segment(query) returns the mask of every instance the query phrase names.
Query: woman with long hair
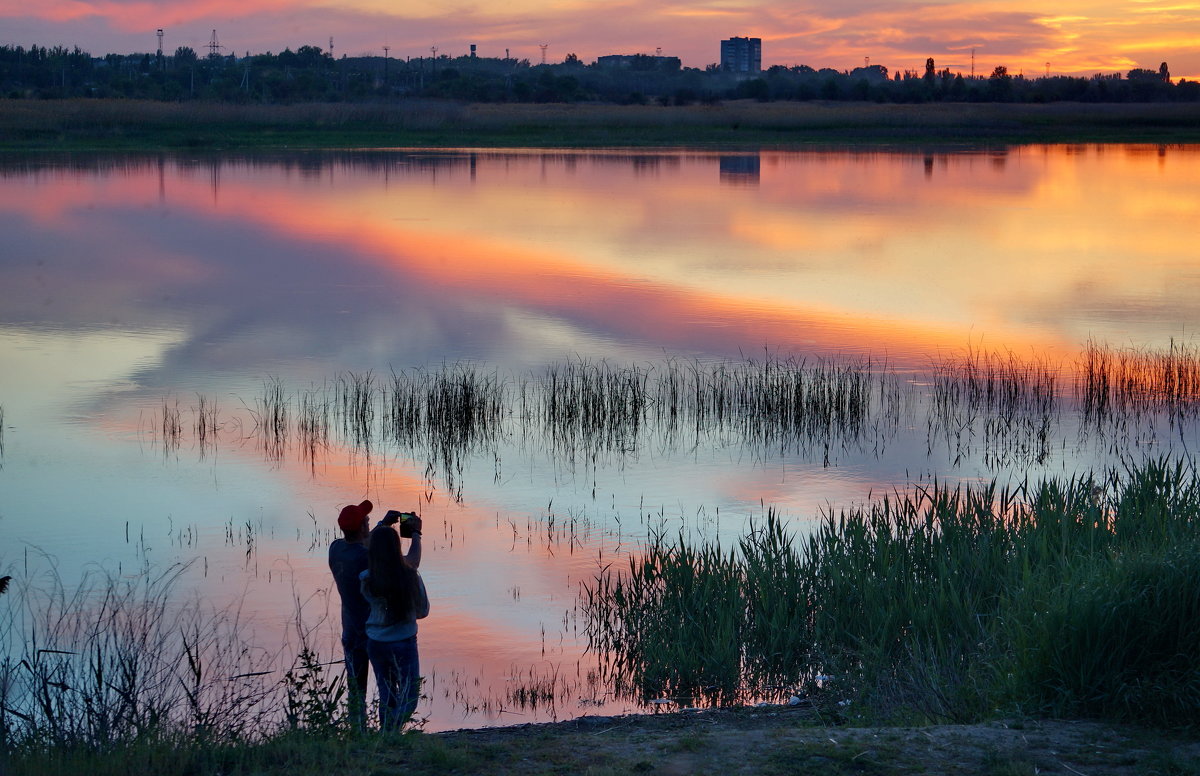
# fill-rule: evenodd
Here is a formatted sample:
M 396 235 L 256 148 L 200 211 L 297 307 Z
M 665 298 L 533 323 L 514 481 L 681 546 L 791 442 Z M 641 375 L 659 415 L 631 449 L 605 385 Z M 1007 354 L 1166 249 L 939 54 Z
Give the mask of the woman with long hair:
M 368 567 L 360 576 L 361 591 L 371 607 L 366 626 L 368 656 L 376 678 L 379 696 L 381 729 L 394 730 L 402 727 L 412 715 L 419 698 L 420 675 L 417 642 L 417 621 L 429 614 L 429 602 L 423 582 L 417 570 L 421 556 L 421 518 L 413 516 L 409 521 L 412 526 L 411 544 L 407 555 L 401 553 L 401 536 L 387 520 L 371 531 L 368 546 Z

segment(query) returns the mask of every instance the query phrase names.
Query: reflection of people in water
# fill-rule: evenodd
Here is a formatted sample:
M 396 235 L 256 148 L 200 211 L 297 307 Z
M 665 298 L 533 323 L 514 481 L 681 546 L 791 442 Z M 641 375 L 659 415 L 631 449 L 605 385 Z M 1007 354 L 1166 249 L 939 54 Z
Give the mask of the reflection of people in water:
M 384 730 L 401 728 L 411 716 L 418 702 L 420 678 L 417 638 L 417 621 L 429 614 L 429 602 L 423 582 L 417 570 L 421 559 L 421 519 L 414 514 L 405 521 L 403 533 L 412 537 L 407 555 L 401 553 L 401 536 L 394 527 L 398 513 L 390 513 L 370 534 L 368 546 L 368 569 L 360 574 L 362 594 L 371 607 L 366 624 L 367 649 L 378 687 L 381 726 Z
M 368 678 L 368 657 L 366 624 L 371 609 L 361 591 L 360 575 L 368 568 L 367 541 L 370 531 L 369 514 L 373 507 L 369 500 L 356 505 L 345 506 L 339 514 L 338 525 L 344 536 L 332 542 L 329 548 L 328 563 L 341 599 L 342 643 L 348 680 L 348 703 L 352 722 L 360 728 L 365 722 L 365 702 Z

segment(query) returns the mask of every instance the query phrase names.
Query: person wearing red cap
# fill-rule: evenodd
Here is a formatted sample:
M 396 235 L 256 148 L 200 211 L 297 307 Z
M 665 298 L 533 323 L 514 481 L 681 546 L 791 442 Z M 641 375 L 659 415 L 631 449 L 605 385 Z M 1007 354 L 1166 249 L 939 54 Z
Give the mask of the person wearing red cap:
M 365 725 L 365 701 L 367 689 L 369 660 L 367 645 L 366 623 L 371 609 L 361 591 L 359 575 L 368 568 L 368 554 L 367 545 L 370 532 L 369 514 L 374 506 L 371 501 L 365 500 L 357 505 L 346 505 L 340 512 L 337 523 L 344 536 L 332 542 L 329 548 L 328 561 L 341 601 L 342 642 L 348 683 L 348 699 L 351 721 L 360 728 Z

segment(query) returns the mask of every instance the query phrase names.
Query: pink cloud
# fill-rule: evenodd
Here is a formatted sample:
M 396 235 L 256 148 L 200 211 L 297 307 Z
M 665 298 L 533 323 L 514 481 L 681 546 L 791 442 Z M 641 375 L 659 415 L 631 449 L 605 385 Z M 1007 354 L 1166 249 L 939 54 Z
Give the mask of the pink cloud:
M 759 0 L 689 3 L 653 1 L 603 4 L 525 2 L 504 11 L 491 4 L 467 3 L 442 9 L 401 5 L 389 12 L 372 3 L 313 4 L 266 0 L 201 0 L 186 2 L 52 0 L 35 4 L 0 0 L 0 17 L 6 22 L 0 43 L 69 43 L 97 53 L 149 50 L 155 28 L 166 27 L 169 45 L 203 45 L 214 28 L 231 50 L 261 52 L 308 44 L 325 47 L 330 36 L 337 38 L 337 51 L 352 55 L 377 53 L 388 43 L 394 57 L 425 56 L 435 44 L 441 53 L 462 54 L 475 42 L 484 56 L 511 55 L 538 61 L 541 43 L 550 43 L 548 61 L 559 62 L 569 51 L 588 61 L 603 54 L 655 52 L 678 56 L 689 66 L 701 67 L 719 59 L 719 40 L 736 34 L 764 38 L 763 63 L 849 69 L 861 65 L 866 57 L 893 70 L 919 68 L 930 55 L 940 64 L 968 70 L 970 51 L 975 48 L 977 73 L 1003 63 L 1012 71 L 1041 72 L 1048 60 L 1056 73 L 1083 74 L 1170 62 L 1176 76 L 1200 71 L 1195 32 L 1200 28 L 1200 6 L 1189 3 L 1068 5 L 1049 15 L 1043 4 L 968 2 L 910 4 L 869 0 L 831 5 L 805 2 L 784 7 Z

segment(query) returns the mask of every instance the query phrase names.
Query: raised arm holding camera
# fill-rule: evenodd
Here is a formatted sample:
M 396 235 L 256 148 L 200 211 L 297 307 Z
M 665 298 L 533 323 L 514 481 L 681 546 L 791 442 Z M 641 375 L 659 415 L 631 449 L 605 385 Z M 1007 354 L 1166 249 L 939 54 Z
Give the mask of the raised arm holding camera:
M 421 519 L 416 513 L 391 510 L 370 534 L 368 544 L 367 569 L 360 574 L 361 593 L 370 606 L 370 614 L 366 622 L 367 651 L 376 679 L 379 694 L 381 727 L 386 730 L 400 728 L 411 717 L 419 698 L 420 675 L 417 642 L 417 621 L 429 614 L 429 602 L 423 581 L 417 570 L 421 560 Z M 401 552 L 401 537 L 410 538 L 408 554 Z

